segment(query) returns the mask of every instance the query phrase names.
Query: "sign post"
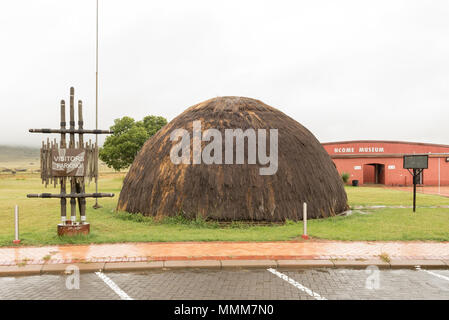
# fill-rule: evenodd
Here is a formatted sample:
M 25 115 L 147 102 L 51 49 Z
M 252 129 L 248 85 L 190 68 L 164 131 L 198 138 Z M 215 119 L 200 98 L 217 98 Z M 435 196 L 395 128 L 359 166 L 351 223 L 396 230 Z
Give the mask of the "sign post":
M 84 143 L 84 134 L 108 134 L 113 132 L 106 130 L 88 130 L 83 128 L 83 122 L 82 101 L 78 100 L 78 130 L 75 126 L 74 88 L 70 87 L 70 116 L 69 129 L 66 128 L 66 120 L 65 101 L 61 100 L 60 111 L 61 116 L 60 125 L 60 129 L 30 129 L 29 131 L 33 133 L 56 133 L 61 135 L 59 146 L 56 140 L 50 141 L 47 137 L 47 142 L 42 142 L 42 147 L 40 151 L 41 178 L 46 187 L 51 182 L 55 188 L 59 181 L 61 189 L 60 194 L 41 193 L 43 194 L 28 194 L 27 198 L 59 198 L 61 207 L 61 222 L 58 226 L 58 235 L 90 234 L 90 224 L 86 222 L 86 198 L 90 197 L 94 198 L 109 197 L 113 197 L 114 193 L 85 193 L 85 179 L 88 178 L 89 182 L 93 179 L 98 180 L 98 147 L 97 143 L 93 144 L 90 140 Z M 80 215 L 80 222 L 76 222 L 76 207 L 77 198 Z M 67 217 L 67 198 L 70 198 L 70 218 Z M 70 193 L 67 193 L 67 181 L 70 188 Z M 69 136 L 68 146 L 66 140 L 66 134 L 70 135 Z M 78 134 L 78 142 L 75 141 L 75 134 Z
M 417 211 L 416 210 L 416 186 L 418 182 L 418 178 L 423 171 L 423 170 L 428 168 L 428 155 L 403 155 L 403 168 L 408 170 L 411 174 L 413 178 L 413 212 Z M 410 171 L 411 168 L 414 171 Z

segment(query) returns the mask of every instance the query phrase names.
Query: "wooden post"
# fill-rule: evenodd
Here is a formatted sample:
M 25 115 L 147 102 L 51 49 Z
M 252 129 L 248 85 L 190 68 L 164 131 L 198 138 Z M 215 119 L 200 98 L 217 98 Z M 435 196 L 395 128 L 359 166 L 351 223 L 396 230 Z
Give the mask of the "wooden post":
M 77 199 L 79 200 L 78 201 L 80 213 L 80 220 L 82 224 L 86 221 L 86 198 L 81 197 Z M 78 124 L 79 130 L 83 130 L 83 119 L 82 106 L 82 102 L 80 99 L 78 102 Z M 84 177 L 79 177 L 77 180 L 77 193 L 85 193 L 85 181 Z M 79 133 L 79 146 L 80 148 L 84 148 L 84 144 L 83 133 Z M 84 171 L 88 169 L 85 166 Z
M 67 217 L 66 198 L 61 198 L 60 202 L 61 206 L 61 221 L 64 225 L 66 222 Z M 61 99 L 61 118 L 60 125 L 61 129 L 65 129 L 66 127 L 66 122 L 65 105 L 65 101 Z M 61 190 L 61 194 L 65 194 L 66 192 L 66 178 L 61 176 L 60 180 Z M 65 133 L 61 133 L 61 138 L 60 147 L 62 148 L 66 148 L 66 135 Z
M 70 89 L 70 129 L 75 129 L 74 102 L 74 89 L 72 86 Z M 76 199 L 71 197 L 70 201 L 71 213 L 71 224 L 74 224 L 76 221 Z M 71 191 L 71 193 L 76 193 L 76 184 L 75 177 L 70 177 Z M 70 139 L 69 148 L 75 148 L 75 135 L 74 133 L 70 133 Z

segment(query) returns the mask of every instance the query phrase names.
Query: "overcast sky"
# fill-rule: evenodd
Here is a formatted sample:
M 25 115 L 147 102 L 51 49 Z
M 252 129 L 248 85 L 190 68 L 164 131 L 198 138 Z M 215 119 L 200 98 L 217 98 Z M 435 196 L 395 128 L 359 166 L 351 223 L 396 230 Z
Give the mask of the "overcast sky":
M 174 1 L 100 0 L 99 91 L 99 127 L 106 130 L 115 119 L 126 115 L 138 119 L 150 114 L 163 116 L 171 120 L 189 106 L 215 96 L 233 95 L 257 98 L 289 115 L 308 128 L 321 142 L 362 139 L 403 140 L 449 144 L 449 1 L 359 1 L 248 1 L 238 0 Z M 95 121 L 95 0 L 28 0 L 0 2 L 0 144 L 18 144 L 38 147 L 44 135 L 27 133 L 29 128 L 56 128 L 59 124 L 59 100 L 68 98 L 70 85 L 75 87 L 76 99 L 82 99 L 85 107 L 85 128 L 94 128 Z

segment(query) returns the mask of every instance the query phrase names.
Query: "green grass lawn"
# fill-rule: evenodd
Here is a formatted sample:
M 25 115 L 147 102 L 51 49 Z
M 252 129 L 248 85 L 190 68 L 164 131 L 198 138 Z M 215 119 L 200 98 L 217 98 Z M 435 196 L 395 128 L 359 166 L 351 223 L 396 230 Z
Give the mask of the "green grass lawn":
M 387 189 L 382 187 L 357 187 L 347 186 L 346 190 L 348 197 L 350 206 L 372 206 L 376 205 L 397 206 L 403 205 L 404 206 L 411 206 L 413 202 L 413 193 L 396 190 Z M 445 206 L 449 205 L 449 198 L 440 196 L 417 193 L 417 197 L 416 202 L 418 206 L 426 207 L 431 206 Z
M 69 238 L 59 238 L 56 234 L 56 226 L 59 222 L 59 199 L 26 199 L 26 193 L 59 192 L 51 186 L 44 188 L 38 175 L 25 174 L 16 176 L 8 175 L 0 175 L 0 246 L 11 246 L 14 233 L 14 205 L 18 204 L 20 208 L 20 233 L 23 245 L 61 244 L 68 243 L 100 243 L 150 241 L 266 241 L 298 239 L 302 231 L 302 222 L 271 226 L 250 226 L 238 223 L 225 227 L 212 223 L 201 221 L 188 221 L 178 218 L 167 219 L 162 222 L 155 222 L 150 218 L 114 211 L 123 178 L 121 174 L 105 174 L 100 181 L 100 191 L 116 193 L 116 198 L 98 199 L 103 208 L 96 210 L 92 208 L 94 199 L 87 199 L 87 218 L 91 225 L 91 234 L 85 237 Z M 365 210 L 349 216 L 315 220 L 309 220 L 308 229 L 312 238 L 344 240 L 426 240 L 449 241 L 449 209 L 441 208 L 419 208 L 415 214 L 409 209 L 385 209 Z M 350 205 L 411 205 L 412 196 L 409 192 L 389 190 L 384 188 L 354 187 L 346 187 Z M 418 194 L 417 201 L 419 206 L 449 205 L 449 198 L 431 195 Z M 94 187 L 93 183 L 88 187 L 88 191 L 93 191 Z

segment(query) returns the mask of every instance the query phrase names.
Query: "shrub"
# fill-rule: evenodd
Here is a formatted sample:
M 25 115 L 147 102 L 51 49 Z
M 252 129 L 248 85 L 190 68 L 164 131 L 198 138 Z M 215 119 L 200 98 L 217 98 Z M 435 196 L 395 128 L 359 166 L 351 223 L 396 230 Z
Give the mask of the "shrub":
M 344 183 L 348 183 L 349 177 L 350 179 L 350 174 L 345 172 L 344 171 L 341 175 L 342 179 Z

